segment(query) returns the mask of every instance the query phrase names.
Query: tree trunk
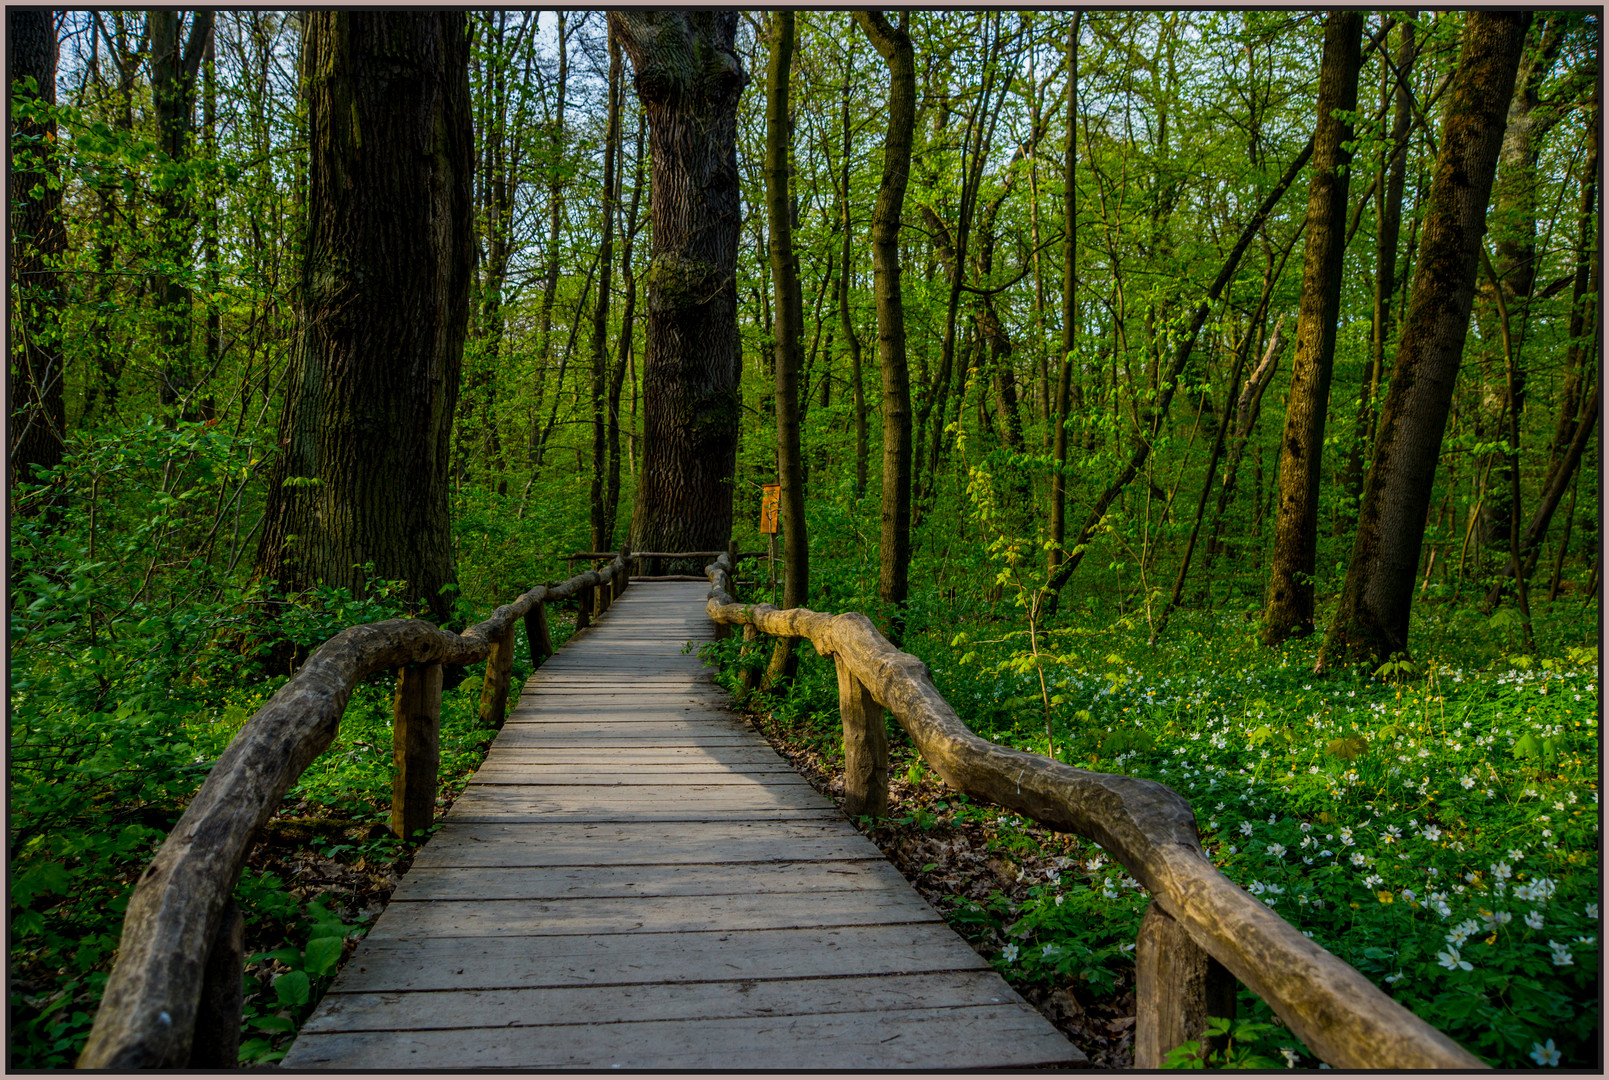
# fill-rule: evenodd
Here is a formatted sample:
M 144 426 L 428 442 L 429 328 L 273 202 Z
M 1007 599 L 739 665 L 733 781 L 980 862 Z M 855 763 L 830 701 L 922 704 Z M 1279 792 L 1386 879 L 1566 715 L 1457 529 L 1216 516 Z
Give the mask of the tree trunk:
M 1531 13 L 1476 10 L 1468 14 L 1459 59 L 1451 84 L 1442 141 L 1426 206 L 1414 283 L 1389 389 L 1383 404 L 1380 431 L 1339 606 L 1320 654 L 1319 665 L 1355 658 L 1383 659 L 1407 648 L 1411 604 L 1437 462 L 1469 322 L 1481 243 L 1506 113 Z
M 1352 139 L 1352 125 L 1340 116 L 1355 111 L 1360 60 L 1361 10 L 1331 11 L 1326 23 L 1320 74 L 1311 186 L 1307 214 L 1307 243 L 1295 341 L 1296 348 L 1280 450 L 1278 507 L 1272 563 L 1261 632 L 1264 645 L 1275 645 L 1292 636 L 1305 636 L 1313 631 L 1318 507 L 1324 433 L 1333 363 L 1345 239 L 1350 151 L 1344 146 Z
M 647 320 L 644 364 L 644 443 L 632 527 L 632 546 L 640 550 L 709 550 L 725 548 L 731 532 L 741 356 L 736 320 L 735 266 L 740 225 L 735 112 L 746 78 L 735 50 L 736 11 L 651 12 L 633 9 L 610 11 L 609 20 L 634 68 L 636 90 L 647 115 L 651 157 L 650 200 L 653 252 L 647 275 Z
M 622 276 L 625 286 L 616 362 L 609 394 L 608 465 L 606 500 L 608 547 L 593 550 L 613 550 L 620 491 L 620 402 L 629 362 L 633 354 L 637 282 L 633 267 L 634 243 L 638 229 L 640 201 L 643 185 L 644 129 L 640 121 L 637 126 L 634 166 L 634 183 L 629 211 L 623 227 Z
M 529 458 L 532 465 L 539 468 L 544 455 L 547 433 L 541 426 L 540 414 L 546 390 L 546 373 L 552 366 L 551 342 L 553 309 L 558 285 L 560 256 L 559 243 L 564 204 L 565 111 L 568 83 L 568 23 L 566 9 L 556 9 L 558 53 L 557 84 L 555 90 L 555 110 L 546 166 L 549 171 L 547 259 L 543 277 L 544 290 L 539 322 L 537 354 L 542 373 L 537 385 L 529 443 Z M 563 368 L 562 363 L 552 392 L 556 395 L 562 391 Z
M 900 220 L 908 178 L 915 116 L 914 48 L 902 22 L 897 29 L 878 11 L 856 10 L 852 16 L 889 67 L 888 122 L 882 178 L 872 222 L 873 265 L 879 336 L 879 359 L 882 376 L 883 436 L 879 597 L 890 610 L 890 636 L 897 644 L 903 632 L 910 552 L 912 433 L 910 393 L 898 246 Z
M 463 12 L 316 11 L 305 15 L 304 82 L 308 96 L 310 154 L 307 238 L 300 287 L 300 339 L 293 360 L 257 562 L 259 573 L 287 591 L 319 583 L 363 593 L 369 578 L 407 580 L 409 598 L 442 625 L 450 620 L 455 579 L 448 515 L 450 437 L 460 373 L 473 261 L 468 46 Z
M 213 12 L 197 11 L 191 17 L 188 39 L 181 42 L 179 9 L 154 9 L 147 14 L 151 51 L 152 89 L 158 147 L 172 166 L 157 183 L 157 200 L 162 224 L 157 248 L 164 266 L 153 275 L 162 366 L 160 398 L 163 405 L 186 404 L 195 387 L 191 347 L 191 315 L 192 293 L 187 277 L 194 230 L 193 178 L 185 167 L 191 157 L 190 144 L 194 131 L 194 103 L 197 74 L 213 30 Z
M 1393 111 L 1388 160 L 1383 163 L 1383 183 L 1376 181 L 1377 238 L 1371 349 L 1365 367 L 1352 440 L 1341 478 L 1347 497 L 1347 511 L 1338 518 L 1338 524 L 1349 526 L 1355 521 L 1355 506 L 1362 493 L 1363 462 L 1373 438 L 1379 379 L 1385 368 L 1385 344 L 1390 331 L 1410 128 L 1413 123 L 1409 79 L 1416 53 L 1414 22 L 1402 22 L 1394 76 Z M 1417 14 L 1411 10 L 1407 13 L 1410 20 Z
M 1076 285 L 1077 226 L 1076 175 L 1078 83 L 1077 79 L 1078 43 L 1082 12 L 1075 9 L 1068 35 L 1067 137 L 1064 167 L 1064 215 L 1061 360 L 1058 373 L 1054 411 L 1053 451 L 1054 461 L 1051 480 L 1050 545 L 1047 555 L 1052 570 L 1067 557 L 1063 547 L 1066 525 L 1066 473 L 1068 457 L 1068 434 L 1066 430 L 1075 398 L 1073 375 L 1077 324 Z M 1077 386 L 1076 404 L 1082 410 L 1082 383 Z
M 765 195 L 768 215 L 769 253 L 775 297 L 775 380 L 777 431 L 777 474 L 780 487 L 780 522 L 783 532 L 785 579 L 782 607 L 804 607 L 808 598 L 808 551 L 804 511 L 799 390 L 802 325 L 797 257 L 793 245 L 788 160 L 791 137 L 789 114 L 789 81 L 795 43 L 794 11 L 784 9 L 771 14 L 770 57 L 766 88 Z M 769 686 L 790 680 L 797 666 L 793 638 L 778 638 L 765 680 Z
M 611 32 L 609 37 L 610 65 L 603 170 L 602 226 L 598 299 L 594 308 L 591 346 L 592 476 L 589 494 L 592 551 L 607 551 L 611 542 L 609 513 L 606 505 L 607 439 L 608 326 L 613 254 L 615 206 L 618 195 L 616 177 L 621 128 L 622 60 L 619 46 Z
M 35 468 L 53 469 L 62 459 L 65 426 L 60 320 L 62 301 L 57 264 L 68 243 L 61 213 L 61 192 L 54 175 L 55 121 L 48 117 L 21 118 L 11 112 L 8 166 L 10 201 L 10 385 L 12 398 L 8 426 L 8 491 L 14 492 L 17 479 L 32 481 Z M 9 83 L 31 77 L 36 81 L 33 102 L 47 107 L 55 104 L 57 40 L 51 11 L 14 9 L 8 13 L 9 43 Z
M 843 215 L 841 224 L 842 232 L 841 263 L 838 293 L 838 308 L 842 331 L 850 359 L 850 373 L 855 441 L 855 497 L 859 499 L 865 495 L 868 476 L 868 434 L 862 363 L 862 345 L 852 319 L 849 300 L 851 277 L 851 205 L 849 181 L 850 173 L 851 140 L 849 91 L 846 75 L 841 114 L 842 145 L 841 178 Z

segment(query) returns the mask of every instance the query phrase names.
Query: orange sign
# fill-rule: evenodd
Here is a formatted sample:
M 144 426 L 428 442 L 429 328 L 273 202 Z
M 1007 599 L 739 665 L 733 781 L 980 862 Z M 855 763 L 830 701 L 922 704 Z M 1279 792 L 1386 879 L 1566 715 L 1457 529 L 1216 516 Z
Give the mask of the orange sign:
M 765 484 L 763 488 L 761 511 L 760 532 L 770 534 L 775 534 L 779 531 L 778 526 L 780 495 L 780 484 Z

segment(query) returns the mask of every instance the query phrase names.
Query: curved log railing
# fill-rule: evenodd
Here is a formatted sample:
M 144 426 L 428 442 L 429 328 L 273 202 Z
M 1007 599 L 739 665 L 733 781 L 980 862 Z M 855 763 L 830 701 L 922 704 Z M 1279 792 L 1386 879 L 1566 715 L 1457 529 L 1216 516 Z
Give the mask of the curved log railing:
M 333 742 L 347 701 L 359 680 L 380 670 L 398 669 L 394 731 L 393 832 L 405 837 L 431 824 L 435 799 L 443 664 L 465 665 L 488 661 L 479 714 L 484 725 L 502 726 L 517 619 L 524 618 L 534 665 L 554 653 L 546 622 L 546 604 L 574 596 L 578 599 L 577 630 L 585 628 L 629 584 L 629 550 L 623 549 L 608 567 L 572 577 L 558 586 L 533 588 L 459 636 L 419 620 L 396 619 L 350 627 L 324 642 L 230 742 L 134 889 L 126 911 L 118 954 L 78 1067 L 101 1069 L 236 1067 L 241 1019 L 242 923 L 230 897 L 254 837 L 307 766 Z
M 780 610 L 769 604 L 742 605 L 731 594 L 731 562 L 724 554 L 705 569 L 712 583 L 705 610 L 721 629 L 743 624 L 746 641 L 763 634 L 805 639 L 837 665 L 845 754 L 845 813 L 881 816 L 887 809 L 888 750 L 881 713 L 891 711 L 928 764 L 955 790 L 1016 811 L 1046 825 L 1094 840 L 1147 889 L 1153 898 L 1139 931 L 1136 954 L 1137 978 L 1136 1068 L 1159 1069 L 1168 1050 L 1201 1037 L 1207 1015 L 1232 1016 L 1235 977 L 1257 993 L 1321 1060 L 1345 1069 L 1485 1069 L 1481 1061 L 1381 991 L 1359 972 L 1322 948 L 1218 871 L 1201 848 L 1192 808 L 1179 794 L 1155 781 L 1084 770 L 1038 755 L 999 746 L 973 733 L 937 691 L 923 662 L 893 647 L 863 614 L 824 615 L 802 608 Z

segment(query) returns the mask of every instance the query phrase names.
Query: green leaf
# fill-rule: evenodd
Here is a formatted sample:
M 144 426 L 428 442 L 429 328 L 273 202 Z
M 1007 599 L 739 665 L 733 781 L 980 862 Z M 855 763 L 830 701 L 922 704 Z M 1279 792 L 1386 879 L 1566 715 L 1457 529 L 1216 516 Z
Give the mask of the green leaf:
M 304 1005 L 310 1000 L 311 987 L 308 975 L 303 971 L 292 971 L 281 975 L 274 981 L 274 989 L 280 1006 L 292 1007 Z
M 309 940 L 305 953 L 305 971 L 312 976 L 323 976 L 329 974 L 339 962 L 343 951 L 344 939 L 340 937 L 320 937 Z

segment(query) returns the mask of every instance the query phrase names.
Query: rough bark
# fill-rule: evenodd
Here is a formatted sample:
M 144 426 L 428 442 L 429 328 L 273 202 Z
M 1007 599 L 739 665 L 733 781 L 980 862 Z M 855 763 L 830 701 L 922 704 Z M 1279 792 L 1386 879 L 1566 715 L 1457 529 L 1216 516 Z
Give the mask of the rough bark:
M 736 142 L 736 105 L 747 80 L 735 48 L 736 11 L 655 11 L 611 10 L 608 19 L 633 66 L 635 86 L 649 123 L 652 256 L 646 276 L 647 318 L 642 378 L 644 387 L 643 448 L 632 526 L 633 547 L 669 551 L 724 547 L 731 531 L 739 398 L 740 343 L 737 330 L 735 270 L 740 221 Z
M 1407 649 L 1411 605 L 1434 477 L 1471 311 L 1481 244 L 1507 109 L 1531 12 L 1471 11 L 1452 82 L 1440 150 L 1425 207 L 1423 231 L 1405 323 L 1381 417 L 1380 431 L 1337 613 L 1328 630 L 1319 665 L 1354 658 L 1382 659 Z
M 1326 21 L 1319 84 L 1313 165 L 1306 224 L 1307 242 L 1295 339 L 1296 348 L 1279 459 L 1279 490 L 1274 545 L 1260 638 L 1266 646 L 1312 633 L 1314 620 L 1314 575 L 1316 567 L 1318 499 L 1322 478 L 1322 453 L 1333 364 L 1345 237 L 1350 151 L 1344 147 L 1352 138 L 1352 125 L 1344 118 L 1356 109 L 1362 11 L 1332 11 Z
M 8 491 L 14 492 L 18 478 L 32 481 L 35 468 L 52 469 L 61 462 L 65 429 L 63 361 L 60 339 L 61 288 L 56 265 L 66 248 L 67 239 L 61 213 L 61 193 L 50 158 L 57 133 L 53 117 L 21 118 L 9 113 L 8 171 L 10 210 L 10 404 L 8 430 Z M 8 13 L 9 43 L 8 84 L 30 77 L 36 81 L 35 103 L 48 107 L 55 106 L 57 40 L 50 10 L 13 10 Z
M 366 588 L 365 563 L 377 579 L 408 581 L 408 596 L 440 623 L 450 619 L 451 598 L 442 590 L 455 582 L 448 518 L 449 450 L 468 308 L 473 252 L 467 44 L 463 13 L 316 12 L 307 17 L 304 59 L 310 126 L 309 221 L 300 288 L 300 338 L 292 363 L 257 564 L 260 575 L 293 592 L 320 582 L 360 593 Z
M 1046 757 L 997 745 L 973 733 L 936 689 L 924 663 L 890 644 L 862 614 L 829 615 L 801 608 L 780 611 L 769 604 L 739 605 L 731 595 L 730 562 L 724 555 L 705 570 L 713 584 L 705 608 L 712 620 L 774 635 L 803 637 L 857 683 L 903 727 L 923 759 L 955 790 L 1023 814 L 1054 829 L 1093 839 L 1135 877 L 1198 945 L 1266 1001 L 1285 1024 L 1324 1061 L 1343 1068 L 1483 1068 L 1480 1061 L 1376 988 L 1368 979 L 1305 936 L 1218 871 L 1202 852 L 1192 809 L 1177 793 L 1155 781 L 1079 769 Z
M 903 625 L 903 609 L 907 598 L 910 540 L 912 459 L 911 400 L 907 360 L 898 245 L 900 220 L 909 174 L 913 131 L 915 123 L 915 74 L 913 45 L 902 24 L 897 29 L 878 11 L 856 10 L 852 16 L 889 67 L 888 121 L 882 177 L 871 226 L 874 281 L 878 327 L 878 349 L 882 383 L 883 461 L 882 472 L 879 597 L 890 609 L 890 626 L 897 640 Z

